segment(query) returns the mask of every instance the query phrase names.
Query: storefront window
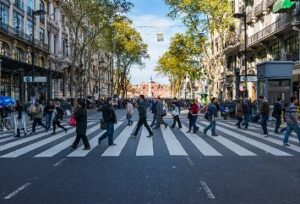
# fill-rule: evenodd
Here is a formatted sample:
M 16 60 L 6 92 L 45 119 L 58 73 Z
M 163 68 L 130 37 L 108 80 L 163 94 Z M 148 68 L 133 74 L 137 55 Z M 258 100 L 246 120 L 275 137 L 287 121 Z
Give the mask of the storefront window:
M 271 53 L 274 60 L 280 60 L 280 54 L 281 50 L 280 52 L 281 48 L 280 44 L 279 42 L 271 46 Z
M 0 4 L 0 10 L 1 24 L 1 28 L 8 29 L 9 15 L 9 9 L 6 5 L 2 4 Z
M 285 42 L 285 48 L 286 56 L 286 60 L 291 61 L 295 61 L 299 60 L 299 45 L 297 41 L 297 37 L 295 36 L 288 38 Z

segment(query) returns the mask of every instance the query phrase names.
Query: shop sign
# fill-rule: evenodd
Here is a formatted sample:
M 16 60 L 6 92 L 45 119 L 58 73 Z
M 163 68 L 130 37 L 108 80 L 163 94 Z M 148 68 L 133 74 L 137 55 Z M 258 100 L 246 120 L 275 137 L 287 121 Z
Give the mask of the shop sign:
M 47 81 L 47 77 L 36 76 L 35 78 L 34 76 L 34 83 L 46 83 Z M 30 83 L 32 82 L 32 76 L 24 76 L 23 81 L 23 82 Z
M 257 82 L 258 81 L 257 76 L 247 76 L 247 81 L 248 82 Z M 246 80 L 245 79 L 246 77 L 244 76 L 240 76 L 240 80 L 241 82 L 245 82 Z

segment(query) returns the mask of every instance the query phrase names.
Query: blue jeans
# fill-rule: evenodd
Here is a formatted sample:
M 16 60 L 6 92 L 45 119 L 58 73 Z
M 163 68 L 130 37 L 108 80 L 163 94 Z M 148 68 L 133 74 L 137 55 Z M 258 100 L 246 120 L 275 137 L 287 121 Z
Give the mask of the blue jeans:
M 283 141 L 284 143 L 288 143 L 288 140 L 290 135 L 293 130 L 296 132 L 299 142 L 300 142 L 300 129 L 298 124 L 287 124 L 287 129 L 285 133 L 285 136 Z
M 263 130 L 263 132 L 265 135 L 268 134 L 267 124 L 268 116 L 269 115 L 262 115 L 261 118 L 261 126 Z
M 99 139 L 100 142 L 104 139 L 108 137 L 108 144 L 111 145 L 113 144 L 113 140 L 114 128 L 114 123 L 112 122 L 108 122 L 108 125 L 106 131 Z
M 50 129 L 51 125 L 52 116 L 52 112 L 51 114 L 49 113 L 47 113 L 45 117 L 46 121 L 46 128 L 49 129 Z
M 193 115 L 191 121 L 191 127 L 193 127 L 193 132 L 196 133 L 199 128 L 198 127 L 196 124 L 196 123 L 198 116 L 197 115 Z
M 212 135 L 216 135 L 216 121 L 211 121 L 209 125 L 204 129 L 204 133 L 206 133 L 211 127 L 211 131 Z
M 248 128 L 249 121 L 250 115 L 248 114 L 244 114 L 244 122 L 243 123 L 246 129 Z
M 127 114 L 126 116 L 128 121 L 128 125 L 132 125 L 133 124 L 132 115 L 133 114 Z

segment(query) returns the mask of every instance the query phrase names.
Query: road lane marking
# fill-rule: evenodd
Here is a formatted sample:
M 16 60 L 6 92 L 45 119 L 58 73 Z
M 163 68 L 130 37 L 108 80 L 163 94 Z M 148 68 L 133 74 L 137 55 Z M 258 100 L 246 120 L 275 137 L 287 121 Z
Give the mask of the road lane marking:
M 186 128 L 187 127 L 183 125 L 181 129 L 181 130 L 186 137 L 191 141 L 202 154 L 206 156 L 222 156 L 222 154 L 220 153 L 211 146 L 196 134 L 185 133 L 189 130 Z
M 257 156 L 256 154 L 250 151 L 235 143 L 224 137 L 220 135 L 216 137 L 214 136 L 210 137 L 233 152 L 240 156 Z M 205 129 L 201 126 L 199 126 L 199 129 L 202 131 Z M 211 136 L 211 132 L 207 132 L 207 135 L 210 136 Z
M 147 131 L 145 127 L 143 127 L 142 130 L 140 138 L 137 149 L 136 154 L 136 156 L 154 156 L 153 143 L 153 137 L 147 137 Z
M 136 125 L 136 122 L 134 122 L 132 126 L 127 126 L 120 134 L 115 140 L 114 143 L 117 144 L 113 146 L 109 146 L 101 156 L 106 157 L 111 157 L 118 156 L 122 153 L 121 152 L 125 146 Z
M 182 146 L 179 142 L 174 134 L 170 128 L 162 128 L 161 131 L 163 135 L 163 137 L 170 155 L 185 156 L 187 156 L 188 155 Z
M 98 138 L 102 136 L 106 131 L 102 131 L 100 134 L 92 138 L 89 142 L 91 149 L 89 150 L 83 150 L 84 145 L 82 145 L 78 148 L 68 155 L 68 157 L 84 157 L 92 151 L 98 144 Z M 117 129 L 122 123 L 123 122 L 120 122 L 113 128 Z
M 63 142 L 59 143 L 58 145 L 54 146 L 51 148 L 44 151 L 39 154 L 34 156 L 35 157 L 51 157 L 66 149 L 67 147 L 71 145 L 74 140 L 74 137 L 68 139 Z M 94 125 L 97 123 L 90 123 L 93 125 L 90 125 L 95 127 L 89 128 L 91 129 L 88 129 L 87 134 L 87 135 L 90 134 L 99 128 L 97 125 L 95 126 Z M 87 124 L 89 125 L 89 123 Z
M 203 189 L 207 195 L 209 199 L 215 199 L 215 197 L 212 191 L 209 187 L 205 181 L 200 181 L 201 185 L 202 185 Z
M 257 148 L 274 155 L 277 156 L 292 156 L 292 155 L 278 149 L 272 147 L 263 143 L 247 137 L 247 136 L 242 135 L 226 129 L 219 126 L 217 126 L 217 129 L 222 132 L 226 134 L 231 137 L 233 137 L 244 142 L 249 144 Z M 207 122 L 201 122 L 205 125 L 209 125 L 209 123 Z
M 64 158 L 62 159 L 53 165 L 55 167 L 56 167 L 62 164 L 66 159 L 67 158 Z
M 7 200 L 12 198 L 16 196 L 18 193 L 26 188 L 30 185 L 32 184 L 29 182 L 23 185 L 13 192 L 5 197 L 3 198 Z

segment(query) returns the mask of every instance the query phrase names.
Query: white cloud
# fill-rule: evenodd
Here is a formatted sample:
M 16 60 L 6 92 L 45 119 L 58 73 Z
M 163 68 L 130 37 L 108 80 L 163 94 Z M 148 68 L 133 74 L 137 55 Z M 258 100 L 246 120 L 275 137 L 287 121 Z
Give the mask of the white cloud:
M 163 77 L 157 75 L 154 70 L 156 66 L 160 56 L 168 49 L 170 42 L 171 37 L 177 33 L 184 32 L 185 28 L 178 21 L 174 21 L 166 17 L 162 17 L 154 15 L 145 15 L 141 16 L 130 16 L 136 29 L 140 32 L 143 39 L 146 44 L 148 44 L 148 52 L 150 56 L 150 60 L 145 60 L 145 68 L 141 69 L 137 67 L 133 67 L 131 73 L 131 80 L 134 85 L 143 81 L 148 81 L 152 75 L 153 80 L 162 83 L 169 83 L 167 78 Z M 164 38 L 164 42 L 157 42 L 157 33 L 163 33 Z

